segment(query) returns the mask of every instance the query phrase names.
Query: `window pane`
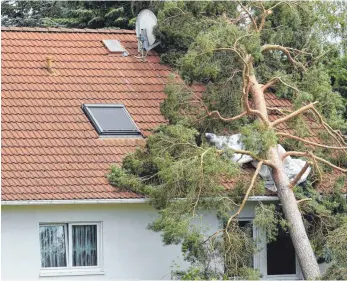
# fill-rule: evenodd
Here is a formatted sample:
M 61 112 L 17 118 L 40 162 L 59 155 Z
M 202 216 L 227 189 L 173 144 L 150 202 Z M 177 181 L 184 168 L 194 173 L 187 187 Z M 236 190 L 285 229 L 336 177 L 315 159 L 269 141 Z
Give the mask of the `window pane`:
M 267 271 L 268 275 L 294 274 L 296 274 L 296 265 L 295 250 L 290 237 L 288 233 L 280 229 L 279 234 L 276 241 L 270 242 L 272 243 L 267 244 Z
M 101 127 L 103 131 L 138 131 L 134 124 L 125 111 L 123 107 L 89 107 L 90 111 L 95 119 Z
M 67 267 L 66 256 L 66 248 L 65 225 L 59 225 L 55 226 L 40 226 L 40 237 L 41 259 L 41 267 Z
M 72 236 L 73 266 L 97 266 L 97 225 L 72 225 Z
M 125 50 L 121 44 L 119 40 L 103 40 L 103 42 L 106 46 L 110 52 L 116 52 L 120 53 L 125 52 Z

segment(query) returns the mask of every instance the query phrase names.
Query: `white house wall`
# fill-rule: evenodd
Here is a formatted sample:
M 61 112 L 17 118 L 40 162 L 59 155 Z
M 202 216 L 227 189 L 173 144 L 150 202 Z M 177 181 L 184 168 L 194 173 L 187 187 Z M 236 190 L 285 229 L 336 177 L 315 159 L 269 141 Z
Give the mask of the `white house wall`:
M 52 205 L 30 206 L 2 206 L 1 249 L 1 280 L 8 280 L 79 280 L 160 279 L 170 279 L 170 274 L 174 261 L 183 268 L 188 265 L 182 259 L 180 246 L 163 246 L 160 234 L 146 229 L 147 225 L 155 219 L 156 211 L 146 204 L 93 204 L 91 205 Z M 39 223 L 66 223 L 68 222 L 102 222 L 103 275 L 40 277 L 40 256 Z M 204 223 L 210 226 L 210 234 L 219 228 L 218 223 L 212 214 L 204 216 Z M 249 202 L 241 214 L 242 218 L 252 218 L 254 214 L 254 207 L 257 202 Z
M 149 222 L 153 221 L 156 215 L 155 211 L 146 204 L 100 204 L 96 205 L 61 205 L 27 206 L 2 206 L 2 232 L 1 239 L 2 255 L 1 274 L 2 280 L 29 280 L 46 279 L 53 280 L 57 279 L 82 280 L 148 279 L 170 279 L 170 271 L 174 261 L 184 266 L 180 246 L 163 246 L 160 234 L 145 229 Z M 85 222 L 98 222 L 102 222 L 102 232 L 104 275 L 82 276 L 40 277 L 40 257 L 39 224 L 44 223 Z M 210 222 L 212 229 L 218 229 L 217 221 L 211 216 L 207 216 L 206 221 Z
M 155 213 L 147 204 L 117 204 L 113 205 L 82 205 L 42 206 L 2 206 L 2 266 L 2 280 L 34 280 L 39 278 L 40 269 L 39 223 L 60 222 L 96 222 L 101 221 L 103 230 L 103 259 L 105 275 L 91 276 L 74 276 L 58 277 L 59 279 L 78 280 L 99 280 L 132 279 L 153 279 L 170 278 L 170 269 L 173 259 L 181 259 L 180 248 L 173 246 L 163 246 L 160 235 L 146 229 L 147 224 L 153 220 Z M 40 277 L 40 279 L 56 280 L 51 277 Z

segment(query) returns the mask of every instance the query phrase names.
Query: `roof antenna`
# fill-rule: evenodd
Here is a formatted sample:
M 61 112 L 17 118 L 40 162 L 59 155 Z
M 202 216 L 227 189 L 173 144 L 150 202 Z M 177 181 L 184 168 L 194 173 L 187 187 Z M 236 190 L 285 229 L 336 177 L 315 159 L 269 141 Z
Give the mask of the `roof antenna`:
M 157 41 L 153 32 L 154 28 L 157 24 L 157 19 L 153 12 L 148 9 L 143 9 L 138 15 L 136 21 L 136 33 L 138 41 L 138 50 L 141 54 L 141 56 L 136 56 L 136 58 L 140 58 L 144 59 L 147 55 L 149 50 L 153 49 L 154 48 L 161 43 L 159 42 L 161 41 Z
M 47 69 L 50 74 L 54 74 L 55 72 L 53 66 L 53 60 L 51 56 L 48 56 L 46 57 Z

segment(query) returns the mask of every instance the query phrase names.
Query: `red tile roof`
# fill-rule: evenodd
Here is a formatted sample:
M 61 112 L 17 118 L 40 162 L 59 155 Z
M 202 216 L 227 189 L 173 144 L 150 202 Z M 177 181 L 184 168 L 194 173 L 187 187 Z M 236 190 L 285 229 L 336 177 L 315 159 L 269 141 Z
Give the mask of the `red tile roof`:
M 119 103 L 124 104 L 144 136 L 148 136 L 152 129 L 165 122 L 159 107 L 165 96 L 163 91 L 170 68 L 160 64 L 158 55 L 153 51 L 148 55 L 145 62 L 137 58 L 137 40 L 134 31 L 124 30 L 106 30 L 39 28 L 22 28 L 12 27 L 2 29 L 2 200 L 106 199 L 117 198 L 139 198 L 140 196 L 131 192 L 120 191 L 108 184 L 106 175 L 112 163 L 120 163 L 123 157 L 145 143 L 145 139 L 123 138 L 100 138 L 82 110 L 81 105 L 85 103 Z M 118 54 L 110 54 L 101 41 L 107 39 L 118 39 L 130 54 L 126 57 Z M 272 94 L 266 94 L 267 106 L 283 109 L 291 109 L 291 103 Z M 53 58 L 54 75 L 48 73 L 46 59 L 48 55 Z M 280 129 L 287 132 L 291 129 L 285 124 L 281 124 Z M 274 120 L 281 115 L 271 114 L 269 119 Z M 313 133 L 310 141 L 320 142 Z M 203 91 L 201 86 L 195 86 L 194 90 Z
M 165 97 L 163 91 L 169 70 L 167 66 L 159 64 L 159 58 L 155 53 L 151 53 L 144 62 L 137 58 L 137 40 L 134 32 L 126 30 L 92 30 L 29 28 L 2 28 L 2 200 L 85 199 L 136 198 L 141 197 L 131 192 L 120 192 L 110 185 L 105 176 L 112 163 L 120 163 L 123 157 L 144 143 L 144 139 L 124 138 L 120 139 L 113 138 L 101 139 L 81 109 L 83 103 L 120 103 L 124 104 L 144 136 L 148 136 L 152 129 L 166 122 L 160 112 L 159 104 Z M 115 39 L 120 41 L 129 53 L 127 57 L 116 54 L 110 54 L 101 41 L 105 39 Z M 50 74 L 46 68 L 46 56 L 52 56 L 55 75 Z

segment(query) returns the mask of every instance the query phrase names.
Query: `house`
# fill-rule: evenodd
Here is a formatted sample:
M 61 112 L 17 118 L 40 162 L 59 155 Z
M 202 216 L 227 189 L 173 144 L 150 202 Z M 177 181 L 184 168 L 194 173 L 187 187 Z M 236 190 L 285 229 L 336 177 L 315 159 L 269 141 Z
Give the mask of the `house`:
M 159 107 L 165 96 L 163 91 L 170 68 L 160 64 L 158 55 L 153 51 L 144 59 L 138 58 L 136 33 L 128 30 L 89 30 L 46 28 L 2 28 L 2 236 L 2 280 L 31 280 L 55 278 L 77 280 L 156 279 L 169 279 L 173 260 L 184 267 L 180 246 L 163 246 L 160 235 L 145 228 L 157 214 L 147 203 L 146 199 L 132 192 L 121 191 L 109 185 L 106 176 L 111 163 L 120 163 L 123 157 L 143 145 L 151 130 L 165 122 Z M 288 264 L 283 268 L 269 268 L 268 259 L 276 260 L 279 251 L 268 250 L 265 243 L 261 251 L 254 256 L 254 266 L 262 271 L 264 279 L 300 279 L 300 270 L 293 251 L 289 252 Z M 275 201 L 276 197 L 251 198 L 240 217 L 244 221 L 252 220 L 256 200 Z M 281 107 L 290 106 L 289 102 L 268 94 L 269 105 Z M 216 220 L 206 216 L 212 230 L 218 228 Z M 289 244 L 286 240 L 279 243 L 278 247 Z M 254 229 L 255 236 L 260 234 Z M 195 90 L 202 90 L 196 85 Z

